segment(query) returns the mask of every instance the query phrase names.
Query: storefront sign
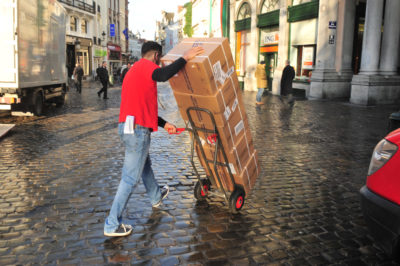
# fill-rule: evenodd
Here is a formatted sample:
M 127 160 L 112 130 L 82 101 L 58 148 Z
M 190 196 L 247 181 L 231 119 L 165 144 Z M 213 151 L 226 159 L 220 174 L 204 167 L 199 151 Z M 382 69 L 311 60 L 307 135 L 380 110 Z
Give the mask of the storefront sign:
M 329 29 L 336 29 L 336 21 L 329 21 Z
M 303 48 L 302 63 L 302 69 L 312 69 L 313 67 L 314 51 L 314 47 L 305 47 Z
M 105 50 L 95 50 L 95 55 L 93 56 L 98 57 L 102 57 L 107 56 L 107 51 Z
M 273 32 L 263 33 L 265 32 L 261 33 L 264 35 L 262 39 L 264 43 L 262 45 L 278 44 L 279 40 L 279 32 L 275 31 L 277 32 Z

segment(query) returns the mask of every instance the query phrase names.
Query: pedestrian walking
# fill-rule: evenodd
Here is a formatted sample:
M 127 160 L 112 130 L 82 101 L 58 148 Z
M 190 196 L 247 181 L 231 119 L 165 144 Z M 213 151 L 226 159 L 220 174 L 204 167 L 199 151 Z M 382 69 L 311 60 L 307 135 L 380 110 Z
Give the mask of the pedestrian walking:
M 74 67 L 73 74 L 74 78 L 77 92 L 80 93 L 81 93 L 82 89 L 82 80 L 84 73 L 82 68 L 79 63 L 77 63 L 75 69 Z
M 108 99 L 107 95 L 107 91 L 109 79 L 109 75 L 107 69 L 107 63 L 104 61 L 103 60 L 102 66 L 96 70 L 98 76 L 103 87 L 97 93 L 99 98 L 100 96 L 101 98 L 101 93 L 103 93 L 103 99 Z
M 141 51 L 142 55 L 142 59 L 135 63 L 130 71 L 126 74 L 124 83 L 122 85 L 120 111 L 118 130 L 120 136 L 125 146 L 125 157 L 120 182 L 108 216 L 105 221 L 104 228 L 104 235 L 109 236 L 125 236 L 130 234 L 133 226 L 121 223 L 121 218 L 130 196 L 141 177 L 153 207 L 157 207 L 161 205 L 162 201 L 169 193 L 169 187 L 167 186 L 160 188 L 154 176 L 149 155 L 150 141 L 150 137 L 151 133 L 157 131 L 158 126 L 163 128 L 170 133 L 176 133 L 176 127 L 158 116 L 157 93 L 157 82 L 162 82 L 166 81 L 173 76 L 185 65 L 187 61 L 202 53 L 204 48 L 196 47 L 185 52 L 183 56 L 178 59 L 168 66 L 161 68 L 159 66 L 162 53 L 162 46 L 156 42 L 148 41 L 143 44 Z
M 129 62 L 128 64 L 127 62 L 127 67 L 122 71 L 121 78 L 121 84 L 122 84 L 126 74 L 129 70 L 130 69 L 132 64 Z
M 295 104 L 294 103 L 293 92 L 292 83 L 295 76 L 295 72 L 293 67 L 291 66 L 290 65 L 290 61 L 286 59 L 285 63 L 285 67 L 283 70 L 281 80 L 281 98 L 282 102 L 286 102 L 291 105 Z
M 262 102 L 262 96 L 266 87 L 267 87 L 267 79 L 265 67 L 265 62 L 263 61 L 261 61 L 257 66 L 255 73 L 255 76 L 257 80 L 257 84 L 258 92 L 256 96 L 256 103 L 257 105 L 261 105 L 265 103 Z

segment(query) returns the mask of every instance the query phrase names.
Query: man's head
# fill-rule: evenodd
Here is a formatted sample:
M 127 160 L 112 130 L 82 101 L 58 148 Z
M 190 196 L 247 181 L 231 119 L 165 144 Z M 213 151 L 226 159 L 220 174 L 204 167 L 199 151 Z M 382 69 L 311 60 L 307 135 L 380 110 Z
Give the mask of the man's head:
M 264 65 L 265 63 L 265 61 L 263 60 L 259 62 L 261 63 L 259 64 Z
M 285 63 L 285 65 L 290 65 L 290 60 L 286 60 Z
M 127 68 L 129 69 L 131 67 L 132 63 L 130 62 L 127 63 Z
M 76 63 L 76 67 L 80 66 L 80 64 L 78 63 Z
M 103 61 L 102 64 L 103 67 L 106 67 L 107 65 L 106 61 Z
M 155 63 L 158 65 L 160 62 L 160 61 L 162 54 L 162 46 L 156 42 L 152 41 L 148 41 L 144 43 L 141 50 L 142 57 L 154 62 Z

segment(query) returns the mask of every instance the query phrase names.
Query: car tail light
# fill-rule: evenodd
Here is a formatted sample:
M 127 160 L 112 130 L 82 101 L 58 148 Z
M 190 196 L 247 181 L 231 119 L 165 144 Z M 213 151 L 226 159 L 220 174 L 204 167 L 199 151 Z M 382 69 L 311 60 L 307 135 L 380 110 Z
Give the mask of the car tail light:
M 398 149 L 398 147 L 394 144 L 390 142 L 385 139 L 382 139 L 376 146 L 373 153 L 370 164 L 368 172 L 368 175 L 371 175 L 381 168 L 386 162 L 388 162 L 391 157 L 395 154 Z

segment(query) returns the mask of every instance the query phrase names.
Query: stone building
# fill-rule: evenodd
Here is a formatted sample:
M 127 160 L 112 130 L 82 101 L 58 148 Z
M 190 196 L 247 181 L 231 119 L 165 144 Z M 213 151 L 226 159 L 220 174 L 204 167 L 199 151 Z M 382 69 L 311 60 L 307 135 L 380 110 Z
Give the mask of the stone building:
M 328 99 L 347 98 L 350 102 L 363 105 L 400 103 L 399 46 L 400 29 L 399 25 L 400 1 L 396 0 L 262 0 L 230 0 L 229 5 L 229 32 L 223 35 L 230 38 L 231 47 L 236 61 L 236 68 L 242 85 L 245 90 L 257 90 L 254 75 L 255 67 L 259 61 L 264 60 L 267 64 L 268 88 L 274 94 L 280 94 L 280 79 L 285 60 L 289 59 L 296 72 L 294 87 L 303 90 L 308 98 Z
M 93 51 L 93 41 L 92 37 L 96 30 L 95 23 L 96 25 L 96 20 L 97 4 L 92 0 L 80 1 L 66 0 L 60 0 L 59 2 L 64 6 L 67 12 L 66 35 L 66 51 L 67 55 L 66 62 L 68 71 L 68 75 L 70 78 L 76 63 L 80 63 L 83 69 L 85 77 L 91 75 Z

